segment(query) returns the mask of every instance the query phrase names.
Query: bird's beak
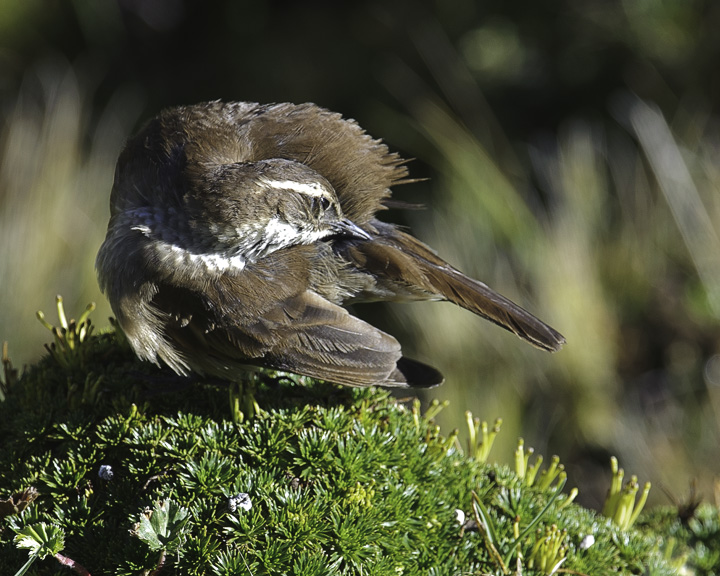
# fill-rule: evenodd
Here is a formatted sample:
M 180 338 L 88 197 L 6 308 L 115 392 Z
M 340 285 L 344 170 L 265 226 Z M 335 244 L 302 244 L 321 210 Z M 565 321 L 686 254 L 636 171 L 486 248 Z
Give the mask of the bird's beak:
M 348 219 L 344 219 L 333 224 L 332 228 L 334 232 L 343 236 L 351 237 L 363 240 L 370 240 L 372 237 L 368 233 Z

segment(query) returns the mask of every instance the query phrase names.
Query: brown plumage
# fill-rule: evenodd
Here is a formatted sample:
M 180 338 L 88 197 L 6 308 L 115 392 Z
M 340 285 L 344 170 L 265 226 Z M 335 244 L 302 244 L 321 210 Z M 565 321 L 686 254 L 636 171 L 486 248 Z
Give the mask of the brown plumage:
M 99 279 L 120 324 L 139 357 L 155 362 L 161 359 L 180 375 L 192 371 L 234 379 L 247 368 L 266 367 L 302 374 L 345 385 L 428 386 L 442 383 L 442 375 L 434 368 L 403 357 L 397 340 L 348 313 L 343 304 L 361 301 L 449 300 L 499 325 L 540 348 L 555 352 L 565 341 L 559 333 L 485 285 L 462 274 L 413 237 L 374 217 L 389 199 L 391 186 L 410 181 L 402 159 L 365 133 L 355 122 L 313 105 L 230 103 L 215 102 L 164 111 L 129 141 L 118 162 L 111 200 L 111 221 L 97 260 Z

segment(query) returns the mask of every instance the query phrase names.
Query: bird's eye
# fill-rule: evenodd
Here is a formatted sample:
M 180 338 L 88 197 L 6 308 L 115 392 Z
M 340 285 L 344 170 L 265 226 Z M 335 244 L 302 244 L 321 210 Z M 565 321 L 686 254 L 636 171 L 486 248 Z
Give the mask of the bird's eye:
M 313 213 L 317 216 L 319 216 L 330 208 L 331 203 L 327 198 L 323 197 L 315 197 L 312 201 L 312 207 Z

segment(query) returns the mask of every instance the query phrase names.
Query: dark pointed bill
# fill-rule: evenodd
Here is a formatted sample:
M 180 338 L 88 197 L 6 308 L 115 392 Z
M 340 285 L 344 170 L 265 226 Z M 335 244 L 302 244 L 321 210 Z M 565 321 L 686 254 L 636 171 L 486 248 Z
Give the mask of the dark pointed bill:
M 372 238 L 369 234 L 350 220 L 348 219 L 344 219 L 333 224 L 332 228 L 335 233 L 344 236 L 352 237 L 363 240 L 371 240 Z

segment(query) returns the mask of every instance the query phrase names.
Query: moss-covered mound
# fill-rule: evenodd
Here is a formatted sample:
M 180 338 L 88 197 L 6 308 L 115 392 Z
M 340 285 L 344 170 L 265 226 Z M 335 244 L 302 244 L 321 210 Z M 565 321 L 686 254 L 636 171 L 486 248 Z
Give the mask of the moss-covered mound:
M 114 332 L 94 337 L 72 325 L 56 332 L 56 342 L 48 356 L 17 380 L 6 370 L 5 398 L 0 408 L 0 574 L 16 574 L 27 562 L 28 574 L 236 574 L 363 575 L 550 573 L 557 570 L 583 574 L 672 574 L 675 563 L 662 556 L 663 539 L 647 533 L 620 530 L 612 521 L 571 503 L 556 471 L 544 476 L 514 472 L 463 454 L 453 436 L 444 438 L 416 403 L 401 403 L 382 390 L 340 388 L 316 382 L 273 375 L 263 376 L 254 394 L 261 412 L 241 422 L 238 389 L 230 384 L 180 380 L 171 373 L 137 361 Z

